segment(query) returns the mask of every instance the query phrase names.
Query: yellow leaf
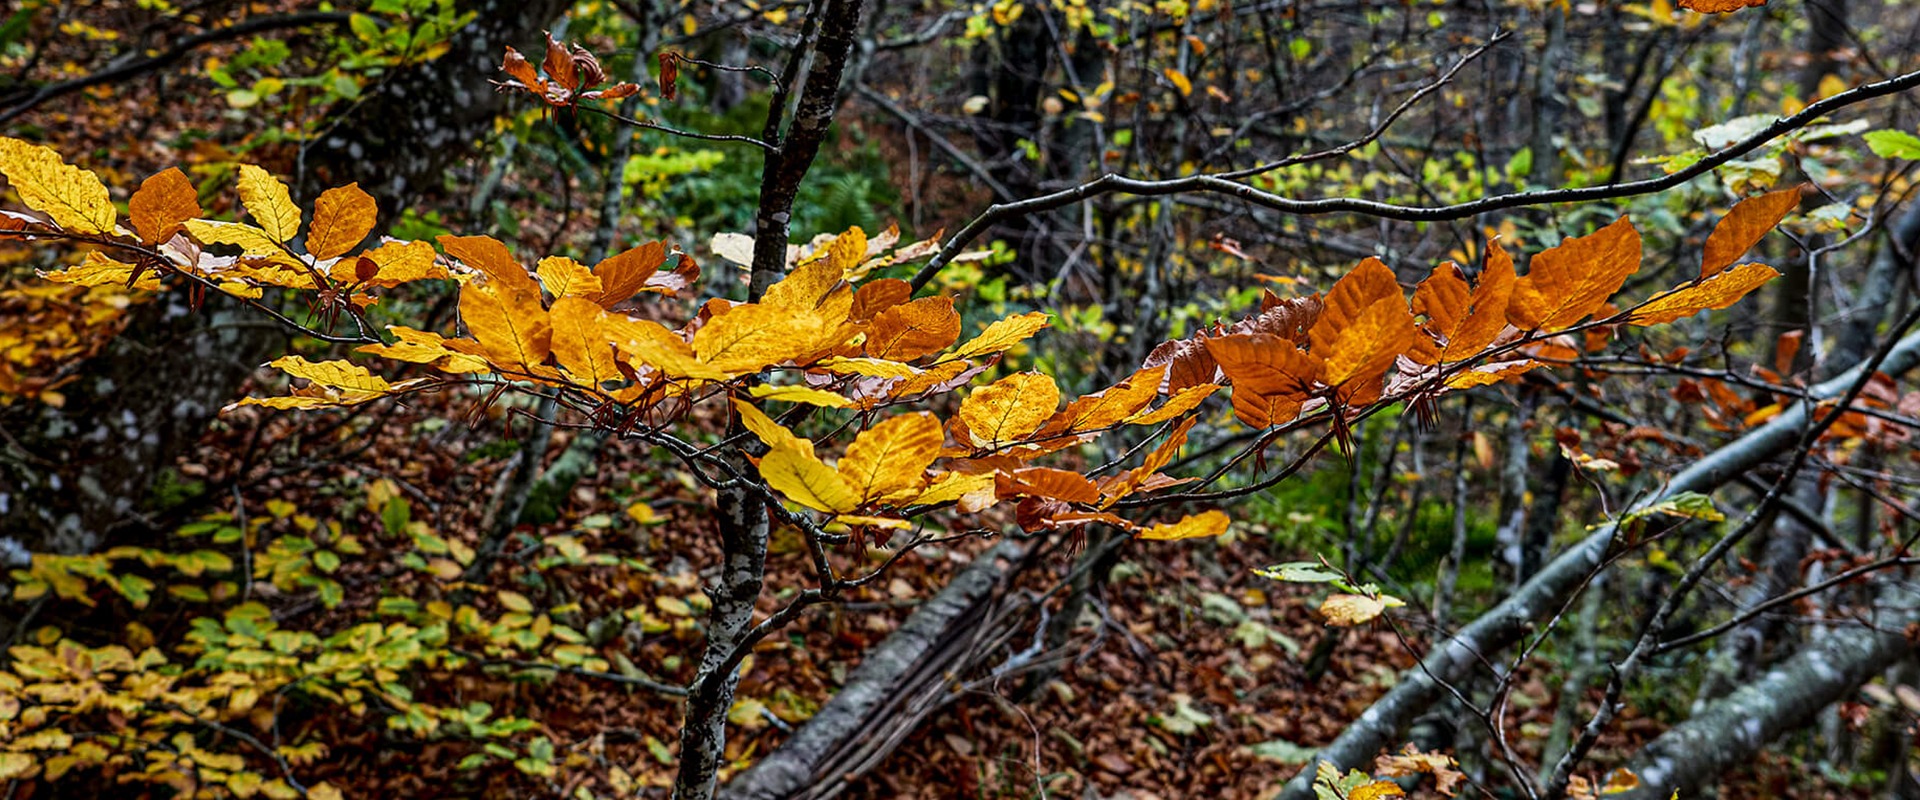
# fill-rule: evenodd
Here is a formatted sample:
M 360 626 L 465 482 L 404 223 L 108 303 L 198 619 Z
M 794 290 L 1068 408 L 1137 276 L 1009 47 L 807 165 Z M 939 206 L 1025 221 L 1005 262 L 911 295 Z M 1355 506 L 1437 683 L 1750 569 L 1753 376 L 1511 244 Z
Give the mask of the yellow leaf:
M 938 456 L 944 443 L 944 434 L 938 419 L 930 413 L 922 412 L 892 417 L 859 433 L 835 467 L 862 503 L 892 500 L 901 495 L 911 496 L 920 491 L 925 479 L 924 474 Z
M 165 240 L 180 230 L 184 221 L 198 217 L 204 212 L 198 202 L 198 192 L 193 183 L 177 168 L 170 168 L 145 179 L 129 201 L 129 215 L 133 225 L 144 243 L 156 244 Z
M 1325 618 L 1328 625 L 1339 627 L 1348 627 L 1363 624 L 1377 618 L 1389 605 L 1381 600 L 1354 594 L 1332 594 L 1319 607 L 1320 614 Z
M 999 320 L 989 325 L 978 335 L 942 358 L 946 360 L 967 359 L 1004 351 L 1013 347 L 1049 325 L 1050 315 L 1043 312 L 1030 312 Z
M 772 386 L 764 384 L 759 384 L 749 388 L 749 394 L 757 399 L 799 403 L 831 408 L 843 408 L 852 405 L 852 401 L 841 395 L 826 391 L 802 386 Z
M 34 756 L 27 753 L 11 752 L 0 752 L 0 780 L 12 781 L 18 779 L 28 779 L 36 774 L 38 762 Z
M 1192 92 L 1192 84 L 1190 79 L 1183 73 L 1171 67 L 1163 69 L 1163 75 L 1170 81 L 1183 97 L 1190 96 Z
M 1777 271 L 1764 264 L 1748 263 L 1715 274 L 1692 285 L 1680 287 L 1658 296 L 1632 312 L 1628 322 L 1636 326 L 1647 326 L 1670 322 L 1705 310 L 1726 308 L 1779 275 Z
M 1734 263 L 1801 203 L 1801 189 L 1797 186 L 1745 199 L 1736 204 L 1716 225 L 1704 246 L 1701 277 L 1706 278 Z
M 1219 384 L 1205 383 L 1183 389 L 1173 395 L 1159 408 L 1133 415 L 1125 420 L 1126 424 L 1141 425 L 1156 425 L 1186 413 L 1196 407 L 1209 396 L 1221 388 Z
M 799 451 L 811 457 L 814 452 L 814 446 L 811 440 L 796 436 L 788 429 L 773 420 L 757 407 L 743 400 L 735 399 L 733 404 L 740 416 L 742 425 L 754 433 L 771 449 L 791 449 Z
M 551 350 L 552 330 L 546 310 L 540 306 L 537 294 L 530 296 L 491 284 L 481 285 L 470 284 L 460 289 L 460 315 L 469 332 L 479 343 L 489 361 L 500 369 L 532 373 L 547 357 Z
M 93 173 L 67 164 L 54 150 L 13 138 L 0 137 L 0 170 L 27 206 L 48 216 L 65 231 L 84 234 L 112 233 L 117 219 L 117 212 L 104 185 Z
M 1039 373 L 1028 372 L 1014 374 L 973 392 L 961 403 L 959 415 L 973 437 L 975 446 L 992 446 L 1016 441 L 1033 432 L 1054 414 L 1059 398 L 1058 388 L 1052 377 Z
M 204 244 L 228 244 L 240 247 L 245 255 L 263 258 L 274 264 L 304 270 L 305 264 L 287 253 L 285 249 L 260 228 L 241 223 L 231 223 L 200 219 L 191 219 L 182 223 L 187 232 L 196 240 Z
M 342 259 L 329 268 L 329 278 L 348 284 L 359 282 L 359 263 L 362 258 L 371 263 L 374 277 L 364 282 L 369 286 L 392 287 L 415 281 L 433 279 L 446 279 L 451 277 L 444 267 L 435 262 L 437 254 L 429 243 L 417 241 L 389 241 L 374 249 L 365 252 L 355 259 Z
M 757 304 L 744 304 L 735 307 L 709 321 L 693 336 L 692 349 L 696 357 L 718 369 L 735 374 L 751 373 L 815 351 L 821 319 L 808 311 Z
M 377 205 L 373 197 L 358 187 L 356 182 L 324 191 L 315 202 L 314 215 L 306 242 L 306 251 L 320 261 L 341 256 L 365 239 L 376 223 Z
M 311 362 L 299 355 L 289 355 L 270 362 L 269 366 L 277 368 L 291 376 L 306 379 L 321 385 L 351 391 L 376 393 L 388 391 L 392 386 L 388 381 L 370 373 L 366 368 L 341 360 Z
M 1556 247 L 1536 254 L 1530 262 L 1528 274 L 1518 279 L 1508 309 L 1509 321 L 1524 330 L 1557 330 L 1576 324 L 1604 306 L 1607 301 L 1639 267 L 1641 262 L 1641 237 L 1625 216 L 1589 236 L 1569 238 Z
M 912 523 L 904 519 L 859 515 L 842 515 L 837 518 L 836 522 L 850 526 L 860 526 L 899 530 L 905 530 L 913 527 Z
M 135 265 L 119 262 L 96 250 L 88 252 L 82 264 L 58 271 L 40 273 L 41 277 L 52 282 L 83 286 L 124 285 L 132 278 Z M 162 287 L 154 270 L 145 270 L 135 288 L 150 291 L 157 291 Z
M 889 378 L 910 378 L 923 372 L 915 367 L 897 362 L 879 359 L 834 357 L 822 361 L 820 365 L 836 373 L 861 375 L 866 377 Z
M 1164 366 L 1140 369 L 1122 382 L 1096 393 L 1085 395 L 1072 401 L 1048 423 L 1047 430 L 1052 431 L 1056 426 L 1061 430 L 1074 432 L 1096 430 L 1117 424 L 1141 411 L 1157 396 L 1159 383 L 1165 372 Z
M 552 329 L 552 350 L 556 361 L 577 382 L 596 388 L 604 382 L 623 378 L 614 359 L 614 349 L 601 328 L 601 319 L 607 312 L 599 305 L 584 297 L 566 296 L 556 300 L 548 313 Z
M 497 597 L 503 607 L 511 611 L 529 613 L 533 612 L 533 606 L 530 600 L 520 593 L 509 591 L 498 591 Z
M 810 311 L 820 306 L 823 300 L 843 283 L 843 276 L 839 267 L 829 258 L 815 260 L 797 267 L 782 280 L 767 288 L 760 301 L 760 305 L 790 311 Z
M 365 345 L 355 351 L 409 363 L 431 364 L 446 359 L 439 367 L 443 371 L 456 374 L 465 373 L 484 372 L 488 370 L 486 362 L 480 357 L 452 350 L 445 344 L 446 340 L 436 333 L 418 330 L 403 326 L 389 326 L 388 330 L 400 340 L 393 345 L 383 344 Z
M 1349 800 L 1379 800 L 1383 798 L 1405 796 L 1405 791 L 1397 784 L 1391 781 L 1374 781 L 1354 788 L 1347 796 Z
M 554 298 L 574 297 L 592 298 L 599 295 L 603 289 L 601 280 L 584 265 L 565 257 L 551 256 L 541 260 L 536 269 L 540 281 Z
M 728 373 L 699 362 L 687 342 L 657 322 L 637 319 L 618 314 L 609 314 L 601 321 L 604 331 L 616 348 L 670 378 L 720 381 L 732 377 Z
M 1226 532 L 1230 524 L 1229 516 L 1214 509 L 1195 515 L 1188 516 L 1174 523 L 1154 525 L 1139 533 L 1137 538 L 1155 540 L 1175 540 L 1218 536 Z
M 954 309 L 952 297 L 928 297 L 885 309 L 875 316 L 869 330 L 865 345 L 867 356 L 894 361 L 909 361 L 941 350 L 952 345 L 960 333 L 961 317 Z
M 974 474 L 954 472 L 946 472 L 939 475 L 929 488 L 912 501 L 912 505 L 930 505 L 957 501 L 961 509 L 970 513 L 993 504 L 996 498 L 994 475 L 990 473 Z
M 263 232 L 276 243 L 286 243 L 299 235 L 302 211 L 293 203 L 287 186 L 265 170 L 255 165 L 240 165 L 239 194 L 248 213 Z
M 1504 382 L 1512 378 L 1538 368 L 1547 366 L 1544 362 L 1530 360 L 1522 361 L 1506 361 L 1477 365 L 1471 369 L 1450 375 L 1444 383 L 1451 389 L 1465 389 Z
M 834 239 L 826 249 L 828 258 L 840 271 L 843 277 L 857 279 L 864 276 L 857 271 L 866 259 L 868 248 L 868 238 L 862 228 L 855 226 Z
M 823 512 L 849 512 L 860 506 L 859 499 L 843 477 L 810 453 L 793 447 L 776 447 L 761 459 L 758 469 L 763 479 L 774 489 L 798 504 Z

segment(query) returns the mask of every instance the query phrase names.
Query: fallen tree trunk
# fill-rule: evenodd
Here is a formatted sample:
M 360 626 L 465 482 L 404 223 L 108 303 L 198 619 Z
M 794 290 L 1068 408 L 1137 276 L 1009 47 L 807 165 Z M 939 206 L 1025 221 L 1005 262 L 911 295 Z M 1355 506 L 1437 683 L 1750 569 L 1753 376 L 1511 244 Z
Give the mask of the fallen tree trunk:
M 1538 621 L 1561 608 L 1604 562 L 1614 541 L 1615 528 L 1608 524 L 1561 554 L 1502 602 L 1433 648 L 1422 664 L 1403 673 L 1394 687 L 1326 746 L 1283 789 L 1281 800 L 1311 800 L 1314 764 L 1326 760 L 1342 771 L 1366 765 L 1381 749 L 1393 746 L 1400 731 L 1441 696 L 1446 686 L 1460 681 L 1476 668 L 1533 629 Z M 1793 446 L 1811 420 L 1809 403 L 1800 403 L 1699 460 L 1634 507 L 1645 508 L 1684 492 L 1709 492 Z M 1899 376 L 1920 364 L 1920 334 L 1910 334 L 1896 343 L 1878 371 Z M 1844 393 L 1859 376 L 1859 366 L 1809 389 L 1814 398 L 1829 399 Z
M 1896 579 L 1882 592 L 1867 625 L 1843 628 L 1832 632 L 1654 740 L 1632 759 L 1628 768 L 1641 780 L 1636 789 L 1616 796 L 1620 800 L 1664 800 L 1677 791 L 1681 796 L 1696 796 L 1694 789 L 1734 766 L 1745 762 L 1782 734 L 1805 727 L 1823 709 L 1849 695 L 1863 683 L 1915 650 L 1915 643 L 1906 637 L 1905 628 L 1920 617 L 1920 593 L 1900 588 L 1904 584 Z
M 730 800 L 772 800 L 776 798 L 828 798 L 843 792 L 851 782 L 874 767 L 929 715 L 954 697 L 951 685 L 984 654 L 994 650 L 1008 621 L 1007 587 L 1029 562 L 1029 550 L 1020 543 L 1007 540 L 978 557 L 863 660 L 843 689 L 785 743 L 726 785 L 722 795 Z

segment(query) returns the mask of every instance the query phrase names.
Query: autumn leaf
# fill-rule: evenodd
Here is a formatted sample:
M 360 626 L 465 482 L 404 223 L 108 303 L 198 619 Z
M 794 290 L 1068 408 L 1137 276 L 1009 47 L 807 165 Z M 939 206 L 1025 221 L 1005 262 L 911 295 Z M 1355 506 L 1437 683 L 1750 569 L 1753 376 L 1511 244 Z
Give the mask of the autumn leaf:
M 501 369 L 535 373 L 551 351 L 553 333 L 547 310 L 540 306 L 537 293 L 530 296 L 503 286 L 469 284 L 460 290 L 460 315 L 470 334 L 478 341 L 490 362 Z
M 1392 367 L 1396 358 L 1413 345 L 1414 321 L 1408 308 L 1397 295 L 1372 305 L 1341 331 L 1326 362 L 1322 381 L 1333 386 L 1343 386 L 1376 378 Z
M 1016 441 L 1033 432 L 1055 413 L 1059 398 L 1058 388 L 1051 376 L 1034 372 L 1025 372 L 1012 375 L 974 391 L 962 402 L 958 414 L 973 436 L 975 446 L 990 447 Z
M 1557 330 L 1576 324 L 1604 306 L 1607 301 L 1641 265 L 1641 237 L 1625 216 L 1589 236 L 1569 238 L 1557 246 L 1536 254 L 1530 262 L 1528 274 L 1518 279 L 1508 309 L 1508 318 L 1517 327 L 1527 330 Z
M 300 235 L 301 209 L 293 203 L 287 186 L 264 169 L 254 165 L 242 164 L 240 168 L 238 188 L 244 206 L 256 225 L 273 241 L 283 244 Z
M 315 202 L 314 215 L 306 242 L 307 252 L 317 259 L 324 260 L 339 257 L 358 244 L 370 233 L 376 221 L 377 206 L 373 197 L 358 187 L 356 182 L 324 191 Z
M 1689 10 L 1701 13 L 1727 13 L 1751 7 L 1764 6 L 1768 0 L 1678 0 L 1678 5 Z
M 338 261 L 329 268 L 329 277 L 344 283 L 362 282 L 370 286 L 389 287 L 420 280 L 450 278 L 449 272 L 436 262 L 437 253 L 429 243 L 417 241 L 388 241 L 379 247 L 364 253 L 356 259 Z M 371 265 L 372 277 L 362 277 L 361 269 L 363 261 Z
M 866 352 L 869 357 L 905 362 L 945 349 L 954 343 L 960 333 L 961 317 L 954 307 L 952 297 L 928 297 L 885 309 L 875 316 L 867 335 Z
M 1475 356 L 1495 341 L 1507 325 L 1507 308 L 1517 280 L 1511 256 L 1496 241 L 1489 242 L 1486 265 L 1471 292 L 1458 268 L 1450 263 L 1442 266 L 1416 288 L 1412 310 L 1427 317 L 1427 328 L 1439 338 L 1440 346 L 1429 351 L 1415 347 L 1410 355 L 1428 364 L 1466 360 Z M 1424 353 L 1432 359 L 1419 358 Z
M 1300 350 L 1291 340 L 1265 333 L 1253 333 L 1203 339 L 1203 345 L 1222 371 L 1234 384 L 1236 393 L 1243 389 L 1251 393 L 1269 396 L 1303 398 L 1310 395 L 1321 378 L 1323 366 L 1316 354 Z
M 340 360 L 312 362 L 299 355 L 290 355 L 269 362 L 268 366 L 276 368 L 291 376 L 305 379 L 317 384 L 347 391 L 377 393 L 388 391 L 392 385 L 384 379 L 371 374 L 366 368 Z
M 82 286 L 126 285 L 132 279 L 136 269 L 135 265 L 117 261 L 98 251 L 90 251 L 82 263 L 63 270 L 39 273 L 41 277 L 52 282 Z M 158 276 L 147 270 L 132 288 L 155 292 L 161 288 Z
M 1704 246 L 1701 278 L 1707 278 L 1733 264 L 1801 203 L 1801 190 L 1798 186 L 1744 199 L 1737 204 L 1716 225 Z
M 912 501 L 912 505 L 921 506 L 952 502 L 956 502 L 961 510 L 971 513 L 992 505 L 997 499 L 995 491 L 996 483 L 994 473 L 973 474 L 956 472 L 946 472 L 938 475 L 930 486 Z
M 769 486 L 796 503 L 818 511 L 834 513 L 849 512 L 860 506 L 859 498 L 843 477 L 812 454 L 790 446 L 782 446 L 771 449 L 758 465 L 759 472 Z
M 1323 307 L 1309 332 L 1310 350 L 1318 359 L 1332 358 L 1340 333 L 1354 324 L 1361 314 L 1378 302 L 1389 300 L 1404 305 L 1404 298 L 1394 272 L 1378 259 L 1370 257 L 1364 260 L 1338 281 L 1323 300 Z
M 939 420 L 931 413 L 922 412 L 891 417 L 861 432 L 849 446 L 835 467 L 862 503 L 891 501 L 916 495 L 924 484 L 924 474 L 938 456 L 944 443 L 944 436 Z
M 1097 430 L 1120 423 L 1147 407 L 1158 394 L 1158 386 L 1165 371 L 1165 367 L 1147 367 L 1139 370 L 1123 381 L 1102 391 L 1080 397 L 1072 401 L 1049 421 L 1044 430 L 1049 431 L 1076 432 Z
M 944 356 L 943 360 L 967 359 L 1008 350 L 1043 329 L 1049 326 L 1050 315 L 1044 312 L 1029 312 L 999 320 L 987 326 L 981 333 Z
M 657 322 L 637 319 L 618 314 L 608 314 L 602 321 L 603 330 L 616 348 L 637 360 L 643 365 L 657 370 L 671 378 L 717 381 L 726 380 L 730 375 L 724 371 L 702 362 L 696 357 L 689 343 Z
M 252 225 L 199 219 L 190 219 L 181 223 L 188 234 L 203 244 L 227 244 L 240 247 L 245 255 L 260 258 L 274 264 L 300 269 L 304 273 L 305 264 L 289 255 L 284 248 L 262 229 Z
M 1189 78 L 1183 73 L 1171 67 L 1163 69 L 1162 73 L 1174 87 L 1183 97 L 1190 96 L 1192 92 L 1192 84 Z
M 541 296 L 540 288 L 531 274 L 515 260 L 504 244 L 490 237 L 482 235 L 470 236 L 440 235 L 437 240 L 449 255 L 481 273 L 503 295 L 526 295 L 536 306 Z
M 1386 778 L 1400 778 L 1429 774 L 1435 778 L 1437 791 L 1448 797 L 1455 796 L 1455 786 L 1466 777 L 1458 769 L 1454 758 L 1438 752 L 1424 752 L 1412 744 L 1407 744 L 1399 754 L 1383 755 L 1375 759 L 1375 771 Z
M 1388 608 L 1403 606 L 1403 602 L 1384 594 L 1377 598 L 1354 594 L 1336 593 L 1328 597 L 1319 608 L 1319 612 L 1330 626 L 1349 627 L 1366 623 L 1377 617 Z
M 748 394 L 755 399 L 798 403 L 831 408 L 846 408 L 854 403 L 846 397 L 829 391 L 800 386 L 774 386 L 763 384 L 758 384 L 749 388 Z
M 842 272 L 830 259 L 819 259 L 797 267 L 784 278 L 767 289 L 760 300 L 760 305 L 792 311 L 810 311 L 820 306 L 828 294 L 844 283 Z
M 164 241 L 182 229 L 184 221 L 200 217 L 204 213 L 198 201 L 198 191 L 192 182 L 177 168 L 169 168 L 147 178 L 129 200 L 129 216 L 143 243 L 156 244 Z
M 1071 503 L 1091 504 L 1100 500 L 1101 493 L 1092 481 L 1076 472 L 1044 467 L 1029 467 L 1002 474 L 997 489 L 1002 496 L 1022 495 L 1043 497 Z
M 1710 309 L 1726 308 L 1779 275 L 1777 271 L 1765 264 L 1750 263 L 1719 272 L 1697 283 L 1680 287 L 1655 297 L 1631 313 L 1628 322 L 1636 326 L 1647 326 L 1666 323 Z
M 741 304 L 709 321 L 694 334 L 692 352 L 701 360 L 722 371 L 733 374 L 751 373 L 814 351 L 817 346 L 820 319 L 813 314 L 792 309 L 756 304 Z
M 789 429 L 780 425 L 759 408 L 743 400 L 735 399 L 733 405 L 740 418 L 741 425 L 752 432 L 771 449 L 787 448 L 799 451 L 810 456 L 814 454 L 814 443 L 810 440 L 793 434 Z
M 895 278 L 884 278 L 871 281 L 859 286 L 855 294 L 853 306 L 849 314 L 849 320 L 856 322 L 870 322 L 881 312 L 911 300 L 912 286 L 906 281 Z
M 1185 388 L 1176 393 L 1158 408 L 1136 414 L 1127 418 L 1125 422 L 1132 425 L 1156 425 L 1182 415 L 1195 408 L 1208 397 L 1221 388 L 1219 384 L 1207 383 Z
M 665 262 L 667 253 L 664 243 L 656 241 L 642 244 L 603 259 L 593 267 L 592 274 L 599 279 L 600 288 L 596 294 L 587 295 L 590 299 L 608 309 L 647 289 L 648 282 Z
M 584 265 L 569 258 L 558 256 L 550 256 L 541 260 L 535 269 L 541 283 L 554 298 L 573 297 L 586 298 L 597 296 L 602 290 L 601 280 Z
M 480 357 L 456 351 L 448 347 L 444 338 L 435 333 L 396 325 L 387 329 L 397 337 L 397 343 L 368 345 L 355 349 L 359 352 L 410 363 L 437 364 L 442 371 L 459 374 L 488 371 L 487 363 Z
M 104 185 L 93 173 L 67 164 L 53 149 L 8 137 L 0 137 L 0 170 L 27 206 L 48 216 L 65 231 L 84 234 L 113 233 L 117 218 L 117 212 Z
M 577 381 L 593 387 L 622 377 L 615 361 L 614 349 L 602 331 L 600 323 L 607 311 L 590 300 L 574 296 L 566 296 L 556 300 L 548 313 L 552 330 L 552 351 L 556 361 Z
M 1354 788 L 1347 796 L 1347 800 L 1377 800 L 1390 797 L 1403 797 L 1407 793 L 1397 784 L 1390 781 L 1374 781 Z
M 1231 404 L 1236 419 L 1251 428 L 1260 429 L 1285 424 L 1297 418 L 1303 406 L 1302 400 L 1295 396 L 1273 396 L 1265 395 L 1246 387 L 1236 386 L 1231 396 Z
M 1224 513 L 1217 510 L 1209 510 L 1196 515 L 1188 516 L 1174 523 L 1154 525 L 1138 533 L 1138 538 L 1152 540 L 1177 540 L 1218 536 L 1226 532 L 1230 524 L 1230 518 Z

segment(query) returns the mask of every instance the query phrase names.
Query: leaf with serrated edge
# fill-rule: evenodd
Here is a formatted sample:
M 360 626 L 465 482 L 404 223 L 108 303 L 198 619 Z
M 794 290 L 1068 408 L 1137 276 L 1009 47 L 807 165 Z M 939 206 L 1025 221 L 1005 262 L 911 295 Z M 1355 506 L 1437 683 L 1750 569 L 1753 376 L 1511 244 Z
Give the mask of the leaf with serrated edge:
M 1052 377 L 1036 372 L 1014 374 L 973 392 L 960 404 L 959 415 L 975 439 L 975 446 L 989 446 L 1017 441 L 1033 432 L 1055 412 L 1059 397 L 1058 389 Z
M 1574 325 L 1603 307 L 1608 300 L 1641 265 L 1641 237 L 1625 216 L 1589 236 L 1568 238 L 1557 246 L 1536 254 L 1530 262 L 1528 274 L 1518 279 L 1508 309 L 1508 320 L 1523 330 L 1558 330 Z
M 1694 285 L 1683 286 L 1658 296 L 1632 312 L 1628 322 L 1636 326 L 1647 326 L 1671 322 L 1710 309 L 1727 308 L 1780 274 L 1765 264 L 1749 263 L 1719 272 Z
M 762 477 L 773 488 L 789 499 L 799 504 L 818 511 L 836 513 L 852 511 L 859 506 L 859 499 L 843 477 L 811 454 L 794 447 L 776 447 L 761 459 L 758 469 Z
M 182 228 L 185 221 L 200 217 L 203 211 L 198 201 L 198 192 L 193 183 L 177 168 L 169 168 L 147 178 L 129 200 L 129 218 L 144 243 L 155 244 L 166 240 Z
M 944 356 L 942 360 L 967 359 L 1004 351 L 1011 348 L 1050 325 L 1050 315 L 1043 312 L 1029 312 L 996 321 L 985 328 L 981 333 Z
M 373 197 L 360 189 L 356 182 L 324 191 L 315 202 L 314 216 L 306 242 L 307 252 L 322 261 L 343 255 L 367 237 L 376 222 L 377 205 Z
M 0 137 L 0 172 L 6 175 L 11 186 L 28 207 L 45 214 L 66 231 L 84 234 L 112 233 L 117 219 L 117 212 L 103 183 L 92 172 L 67 164 L 53 149 L 12 138 Z
M 938 456 L 944 443 L 944 435 L 938 419 L 930 413 L 921 412 L 889 418 L 860 433 L 850 445 L 835 467 L 863 503 L 893 500 L 903 495 L 909 497 L 919 492 L 925 480 L 924 473 Z
M 1177 540 L 1218 536 L 1225 533 L 1230 525 L 1230 519 L 1225 513 L 1215 510 L 1209 510 L 1196 515 L 1188 516 L 1174 523 L 1154 525 L 1138 533 L 1138 538 L 1152 540 Z
M 257 226 L 274 242 L 285 243 L 300 235 L 301 209 L 293 203 L 287 186 L 264 169 L 254 165 L 242 164 L 240 168 L 239 191 L 243 205 Z

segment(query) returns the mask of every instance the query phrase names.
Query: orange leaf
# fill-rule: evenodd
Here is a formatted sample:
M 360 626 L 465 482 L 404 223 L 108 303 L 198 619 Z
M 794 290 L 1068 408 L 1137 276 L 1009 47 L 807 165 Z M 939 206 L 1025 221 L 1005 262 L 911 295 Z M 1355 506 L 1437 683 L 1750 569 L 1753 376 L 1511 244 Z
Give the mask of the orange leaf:
M 548 256 L 539 262 L 535 270 L 539 280 L 549 294 L 556 298 L 571 296 L 585 298 L 596 296 L 603 290 L 600 279 L 580 263 L 562 256 Z
M 199 218 L 203 213 L 195 186 L 178 168 L 170 168 L 145 179 L 129 201 L 129 212 L 132 223 L 144 243 L 156 244 L 164 241 L 180 230 L 185 220 Z
M 483 274 L 503 294 L 528 295 L 537 306 L 541 293 L 531 274 L 515 260 L 504 244 L 485 235 L 467 236 L 441 235 L 437 239 L 448 254 Z
M 1133 415 L 1124 420 L 1127 424 L 1140 425 L 1156 425 L 1188 412 L 1197 406 L 1220 388 L 1220 384 L 1206 383 L 1182 389 L 1172 396 L 1159 408 Z
M 939 351 L 953 344 L 960 333 L 961 317 L 954 309 L 952 297 L 928 297 L 888 308 L 875 316 L 866 341 L 866 354 L 871 357 L 904 362 Z
M 1309 332 L 1310 350 L 1320 359 L 1330 358 L 1339 334 L 1353 324 L 1361 314 L 1376 303 L 1391 298 L 1404 306 L 1404 297 L 1393 270 L 1378 259 L 1368 257 L 1338 281 L 1323 301 L 1323 307 Z
M 1091 480 L 1075 472 L 1042 467 L 1031 467 L 1017 470 L 1011 473 L 1001 473 L 997 493 L 1001 496 L 1025 495 L 1041 497 L 1073 503 L 1094 503 L 1100 499 L 1100 492 Z
M 1408 307 L 1397 295 L 1372 304 L 1338 335 L 1331 353 L 1326 353 L 1323 381 L 1330 385 L 1339 386 L 1366 381 L 1380 376 L 1393 366 L 1396 358 L 1410 348 L 1413 342 L 1414 322 Z
M 1768 0 L 1678 0 L 1678 6 L 1700 13 L 1727 13 L 1750 7 L 1764 6 Z
M 1247 387 L 1235 386 L 1231 400 L 1236 419 L 1249 427 L 1260 429 L 1287 423 L 1297 418 L 1302 407 L 1302 401 L 1296 397 L 1263 395 Z
M 882 311 L 906 302 L 911 298 L 912 288 L 908 282 L 895 278 L 884 278 L 868 282 L 860 286 L 856 292 L 853 307 L 848 318 L 855 322 L 870 322 Z
M 1647 326 L 1670 322 L 1705 310 L 1726 308 L 1780 274 L 1765 264 L 1749 263 L 1720 272 L 1695 284 L 1677 288 L 1654 298 L 1631 314 L 1629 322 L 1636 326 Z
M 449 278 L 445 268 L 435 263 L 436 253 L 427 242 L 390 240 L 379 247 L 364 253 L 357 259 L 337 261 L 328 271 L 333 279 L 344 282 L 362 282 L 372 286 L 391 287 L 418 280 Z M 372 265 L 373 275 L 364 279 L 359 275 L 362 261 Z
M 374 227 L 377 214 L 377 205 L 373 197 L 360 189 L 356 182 L 324 191 L 315 202 L 313 218 L 306 242 L 307 251 L 317 259 L 324 260 L 341 256 L 365 239 Z
M 1078 432 L 1103 428 L 1119 423 L 1146 407 L 1158 395 L 1158 386 L 1164 371 L 1164 367 L 1141 369 L 1122 382 L 1099 392 L 1083 396 L 1072 401 L 1048 423 L 1047 429 Z
M 1254 393 L 1269 396 L 1303 398 L 1310 394 L 1319 380 L 1322 366 L 1318 348 L 1312 353 L 1301 351 L 1288 339 L 1264 333 L 1238 334 L 1203 340 L 1205 348 L 1224 374 L 1233 381 L 1237 392 L 1242 388 Z
M 929 413 L 921 412 L 889 418 L 860 433 L 848 448 L 835 467 L 862 503 L 895 500 L 917 495 L 925 484 L 925 471 L 936 459 L 944 443 L 944 434 L 938 419 Z
M 479 342 L 488 360 L 498 368 L 533 373 L 551 352 L 552 330 L 546 310 L 540 306 L 537 293 L 530 295 L 513 292 L 506 287 L 467 285 L 460 292 L 460 314 L 471 335 Z
M 577 382 L 597 388 L 601 383 L 622 378 L 614 357 L 614 349 L 599 324 L 606 311 L 594 302 L 580 297 L 562 297 L 554 303 L 549 313 L 552 330 L 552 348 L 555 359 Z
M 1451 263 L 1444 265 L 1416 289 L 1412 311 L 1428 317 L 1428 329 L 1439 337 L 1442 346 L 1428 354 L 1434 360 L 1416 359 L 1428 363 L 1465 360 L 1474 356 L 1493 342 L 1506 327 L 1507 308 L 1517 279 L 1511 258 L 1496 242 L 1489 242 L 1487 262 L 1478 283 L 1469 294 L 1463 275 Z
M 1527 274 L 1517 280 L 1508 310 L 1509 320 L 1524 330 L 1556 330 L 1576 324 L 1603 306 L 1607 301 L 1641 265 L 1641 238 L 1625 216 L 1589 236 L 1569 238 L 1556 247 L 1534 255 Z
M 1797 186 L 1745 199 L 1736 204 L 1717 224 L 1704 246 L 1701 277 L 1706 278 L 1734 263 L 1801 203 L 1801 190 Z
M 585 296 L 604 307 L 611 308 L 641 292 L 666 259 L 665 245 L 661 242 L 648 242 L 606 258 L 594 266 L 592 272 L 600 279 L 601 288 L 598 293 Z

